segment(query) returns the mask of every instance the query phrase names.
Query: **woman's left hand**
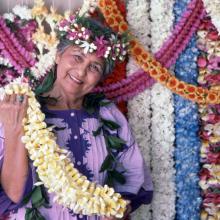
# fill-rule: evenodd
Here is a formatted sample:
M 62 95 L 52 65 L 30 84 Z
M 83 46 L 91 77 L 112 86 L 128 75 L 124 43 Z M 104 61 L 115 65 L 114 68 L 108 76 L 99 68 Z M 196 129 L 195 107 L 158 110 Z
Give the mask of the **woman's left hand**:
M 126 220 L 129 215 L 131 211 L 131 205 L 129 204 L 128 203 L 127 208 L 123 217 L 122 218 L 110 217 L 103 217 L 102 220 Z

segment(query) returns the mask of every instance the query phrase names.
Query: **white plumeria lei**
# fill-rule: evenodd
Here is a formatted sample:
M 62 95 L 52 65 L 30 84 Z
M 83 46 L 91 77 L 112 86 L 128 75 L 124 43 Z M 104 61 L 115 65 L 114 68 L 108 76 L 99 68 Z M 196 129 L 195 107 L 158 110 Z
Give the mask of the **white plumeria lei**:
M 211 17 L 212 23 L 214 24 L 218 31 L 218 32 L 220 36 L 220 1 L 218 0 L 203 0 L 203 2 L 207 12 Z
M 37 63 L 31 68 L 32 76 L 33 76 L 37 79 L 46 75 L 47 73 L 51 68 L 54 64 L 56 53 L 56 46 L 57 46 L 59 42 L 56 35 L 55 30 L 58 21 L 59 22 L 63 17 L 63 16 L 57 13 L 55 9 L 51 6 L 49 11 L 44 5 L 46 5 L 45 4 L 43 0 L 35 0 L 35 2 L 34 6 L 31 10 L 31 14 L 32 18 L 36 20 L 38 27 L 36 31 L 32 36 L 32 39 L 34 43 L 35 43 L 38 50 L 38 55 L 34 54 L 32 55 L 37 57 Z M 48 29 L 48 25 L 50 28 L 50 33 L 48 34 L 44 29 Z M 47 25 L 45 28 L 45 23 L 47 23 Z M 67 11 L 66 13 L 65 11 L 66 15 L 68 15 Z
M 173 98 L 172 92 L 158 83 L 153 85 L 151 92 L 151 99 L 152 117 L 151 121 L 152 125 L 152 139 L 151 143 L 152 151 L 151 157 L 152 176 L 154 188 L 154 195 L 152 203 L 152 219 L 169 220 L 175 218 L 175 200 L 176 198 L 174 177 L 175 173 L 173 156 L 174 150 L 174 141 L 175 137 L 174 133 Z M 171 32 L 174 20 L 173 9 L 174 0 L 155 0 L 151 2 L 151 8 L 150 12 L 151 16 L 151 21 L 152 51 L 154 53 L 159 50 L 165 40 L 167 39 Z
M 33 74 L 34 72 L 34 77 L 37 79 L 39 79 L 47 74 L 48 69 L 52 68 L 54 66 L 57 49 L 55 44 L 55 46 L 49 50 L 49 52 L 43 55 L 42 56 L 40 60 L 30 69 Z
M 13 13 L 4 13 L 3 16 L 4 19 L 8 19 L 9 21 L 14 22 L 15 17 L 17 16 L 21 19 L 27 20 L 31 20 L 32 18 L 31 11 L 32 10 L 27 7 L 28 6 L 22 5 L 24 6 L 20 5 L 14 5 L 16 6 L 12 9 Z
M 128 102 L 128 118 L 136 139 L 140 147 L 143 156 L 146 163 L 150 166 L 150 140 L 151 136 L 150 125 L 150 117 L 151 113 L 150 106 L 150 90 L 146 90 L 141 93 Z M 128 1 L 127 10 L 127 20 L 132 33 L 135 33 L 136 37 L 139 39 L 146 49 L 149 49 L 150 42 L 149 33 L 150 35 L 149 11 L 148 13 L 149 5 L 148 1 L 143 0 L 135 1 L 137 0 Z M 132 220 L 142 220 L 151 219 L 150 205 L 142 205 L 139 209 L 132 214 Z M 127 73 L 128 75 L 134 72 L 140 68 L 131 57 L 127 66 Z
M 35 95 L 28 85 L 29 84 L 12 82 L 5 87 L 1 92 L 1 95 L 7 94 L 10 95 L 14 93 L 28 96 L 28 102 L 27 117 L 23 119 L 23 125 L 25 134 L 22 138 L 22 141 L 27 149 L 31 160 L 32 160 L 40 179 L 47 189 L 49 193 L 55 193 L 55 197 L 54 200 L 65 207 L 69 208 L 76 213 L 80 213 L 84 215 L 100 215 L 109 217 L 114 216 L 120 219 L 123 215 L 127 205 L 127 201 L 123 200 L 119 193 L 115 193 L 114 189 L 109 187 L 106 184 L 104 187 L 89 181 L 86 176 L 81 175 L 71 162 L 68 150 L 60 148 L 56 143 L 56 138 L 52 131 L 52 127 L 47 127 L 46 123 L 44 122 L 45 116 L 40 109 L 40 105 L 36 99 Z

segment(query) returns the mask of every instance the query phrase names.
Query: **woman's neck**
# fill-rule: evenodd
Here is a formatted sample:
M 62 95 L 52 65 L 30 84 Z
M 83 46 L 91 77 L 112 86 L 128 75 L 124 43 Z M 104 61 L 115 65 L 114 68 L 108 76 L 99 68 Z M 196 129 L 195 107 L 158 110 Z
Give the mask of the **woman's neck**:
M 48 109 L 57 110 L 75 109 L 81 109 L 82 107 L 84 97 L 74 97 L 74 95 L 67 95 L 67 94 L 62 92 L 62 91 L 54 89 L 47 94 L 45 95 L 47 95 L 53 99 L 55 100 L 51 102 L 47 102 L 46 104 L 48 108 Z
M 47 105 L 48 109 L 57 110 L 75 109 L 81 109 L 82 107 L 83 99 L 72 100 L 64 99 L 60 97 L 61 98 L 58 98 L 56 102 L 53 104 L 48 103 Z
M 50 101 L 46 103 L 48 109 L 57 110 L 76 109 L 81 109 L 83 104 L 84 96 L 79 97 L 78 98 L 76 94 L 71 94 L 67 93 L 58 87 L 56 86 L 54 86 L 52 90 L 45 94 L 44 95 L 52 98 L 50 99 L 54 101 L 50 102 Z

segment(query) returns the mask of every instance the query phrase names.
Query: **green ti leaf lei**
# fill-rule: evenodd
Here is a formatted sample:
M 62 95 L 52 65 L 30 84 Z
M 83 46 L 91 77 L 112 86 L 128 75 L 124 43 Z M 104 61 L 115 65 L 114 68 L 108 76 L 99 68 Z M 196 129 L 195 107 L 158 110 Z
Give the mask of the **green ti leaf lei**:
M 119 163 L 117 158 L 118 154 L 124 150 L 125 142 L 125 141 L 121 139 L 122 138 L 110 134 L 109 130 L 113 131 L 117 130 L 121 127 L 115 122 L 110 120 L 107 120 L 99 116 L 99 119 L 100 125 L 97 130 L 93 131 L 93 134 L 95 137 L 101 134 L 104 136 L 108 154 L 102 164 L 99 172 L 103 172 L 106 171 L 107 173 L 107 177 L 105 183 L 113 188 L 115 181 L 120 183 L 121 184 L 125 184 L 126 180 L 123 174 L 125 170 L 122 165 L 122 164 Z M 99 94 L 91 93 L 93 94 L 88 94 L 85 99 L 83 105 L 85 109 L 89 114 L 93 114 L 95 111 L 99 110 L 100 107 L 109 105 L 111 102 L 105 100 L 105 98 L 104 94 Z M 124 170 L 120 172 L 116 169 L 120 167 L 120 170 Z
M 32 207 L 30 208 L 26 208 L 25 219 L 26 220 L 46 220 L 42 215 L 38 209 L 39 208 L 41 207 L 50 208 L 48 196 L 47 197 L 46 191 L 43 185 L 39 185 L 41 186 L 34 186 L 34 187 L 30 193 L 23 199 L 23 205 L 25 205 L 30 201 L 31 201 Z

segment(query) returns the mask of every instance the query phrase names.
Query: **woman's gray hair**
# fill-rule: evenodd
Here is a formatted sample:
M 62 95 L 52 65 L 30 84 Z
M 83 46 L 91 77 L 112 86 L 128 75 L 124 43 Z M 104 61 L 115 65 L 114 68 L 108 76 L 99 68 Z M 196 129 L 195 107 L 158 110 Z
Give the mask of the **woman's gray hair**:
M 67 39 L 61 39 L 58 45 L 57 46 L 57 52 L 62 54 L 69 46 L 72 46 L 76 44 L 73 44 L 73 42 Z M 104 59 L 104 69 L 103 74 L 104 78 L 111 74 L 114 68 L 115 64 L 115 62 L 111 61 L 110 63 L 109 60 Z

